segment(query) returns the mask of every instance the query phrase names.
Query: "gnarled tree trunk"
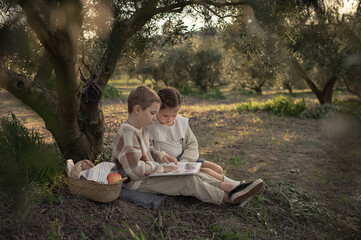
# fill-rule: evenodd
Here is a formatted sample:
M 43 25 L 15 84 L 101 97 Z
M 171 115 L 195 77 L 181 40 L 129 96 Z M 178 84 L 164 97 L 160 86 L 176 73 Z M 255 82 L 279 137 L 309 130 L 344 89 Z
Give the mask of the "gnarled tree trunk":
M 327 81 L 325 85 L 321 91 L 317 87 L 309 77 L 306 72 L 300 65 L 296 59 L 293 59 L 292 62 L 298 74 L 305 80 L 307 85 L 308 85 L 319 101 L 320 104 L 331 103 L 332 101 L 333 89 L 335 84 L 337 80 L 337 77 L 335 76 L 330 77 Z

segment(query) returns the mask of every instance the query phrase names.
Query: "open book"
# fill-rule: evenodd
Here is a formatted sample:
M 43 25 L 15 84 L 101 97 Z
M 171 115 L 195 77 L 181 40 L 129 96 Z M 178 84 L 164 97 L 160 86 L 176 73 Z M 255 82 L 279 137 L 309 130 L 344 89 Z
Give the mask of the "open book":
M 172 162 L 167 164 L 166 163 L 160 164 L 163 166 L 177 166 L 178 168 L 178 170 L 172 172 L 162 173 L 154 173 L 147 175 L 150 176 L 167 176 L 186 175 L 191 175 L 196 174 L 200 170 L 202 163 L 192 162 L 178 162 L 178 165 L 177 165 Z

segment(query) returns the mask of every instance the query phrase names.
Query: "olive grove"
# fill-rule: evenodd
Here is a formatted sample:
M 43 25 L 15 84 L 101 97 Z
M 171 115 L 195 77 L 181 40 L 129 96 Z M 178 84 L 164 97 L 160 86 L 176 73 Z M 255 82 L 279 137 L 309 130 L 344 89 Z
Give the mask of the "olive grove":
M 165 1 L 155 0 L 133 1 L 109 1 L 52 0 L 48 1 L 37 0 L 9 1 L 1 1 L 1 37 L 7 40 L 1 42 L 0 77 L 0 87 L 5 89 L 31 108 L 44 120 L 46 127 L 52 134 L 65 158 L 71 158 L 75 161 L 86 158 L 93 159 L 101 152 L 104 132 L 104 119 L 102 109 L 102 93 L 113 73 L 118 60 L 127 49 L 141 42 L 147 35 L 155 31 L 158 26 L 157 21 L 177 15 L 185 11 L 197 10 L 206 16 L 213 12 L 221 13 L 234 6 L 243 5 L 247 1 L 201 1 L 197 0 L 185 1 Z M 90 57 L 85 52 L 94 49 L 99 50 Z

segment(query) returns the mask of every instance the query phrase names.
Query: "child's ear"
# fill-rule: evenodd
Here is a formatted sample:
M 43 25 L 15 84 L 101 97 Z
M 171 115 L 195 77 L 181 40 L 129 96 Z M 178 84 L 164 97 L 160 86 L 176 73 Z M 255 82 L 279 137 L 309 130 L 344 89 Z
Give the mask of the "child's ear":
M 133 112 L 137 114 L 139 114 L 142 108 L 139 104 L 137 105 L 135 105 L 133 109 Z

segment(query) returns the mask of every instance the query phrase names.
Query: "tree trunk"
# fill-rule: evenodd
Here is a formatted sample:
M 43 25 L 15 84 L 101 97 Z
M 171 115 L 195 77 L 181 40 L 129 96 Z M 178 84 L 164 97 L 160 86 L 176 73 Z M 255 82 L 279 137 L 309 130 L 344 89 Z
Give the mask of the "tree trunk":
M 284 87 L 288 90 L 290 94 L 293 94 L 293 90 L 291 85 L 288 81 L 284 81 L 283 83 Z
M 322 91 L 321 90 L 321 95 L 319 99 L 319 100 L 321 104 L 328 103 L 332 103 L 333 89 L 335 84 L 337 80 L 337 78 L 336 76 L 332 76 L 327 82 L 324 87 Z M 321 101 L 322 98 L 322 103 Z
M 352 88 L 350 85 L 347 81 L 344 81 L 344 83 L 348 92 L 350 92 L 350 93 L 355 95 L 360 98 L 361 98 L 361 85 L 360 83 L 355 83 L 358 84 L 359 84 L 360 88 L 359 90 L 358 88 L 359 92 L 358 90 L 357 92 L 357 87 Z
M 37 70 L 37 73 L 34 80 L 37 81 L 41 82 L 45 84 L 50 80 L 52 72 L 53 72 L 53 67 L 51 63 L 47 54 L 44 54 L 44 56 L 42 56 L 40 60 L 40 64 Z
M 296 59 L 293 59 L 292 62 L 298 74 L 305 80 L 307 85 L 308 85 L 319 101 L 320 104 L 330 103 L 332 102 L 333 88 L 337 80 L 337 76 L 331 76 L 333 77 L 329 78 L 324 87 L 322 91 L 317 88 L 317 87 L 309 77 L 305 70 L 299 64 Z
M 201 83 L 200 88 L 203 93 L 207 93 L 208 91 L 208 86 L 206 84 L 202 84 Z
M 101 99 L 102 95 L 102 92 L 99 87 L 94 84 L 86 87 L 83 91 L 80 111 L 79 118 L 79 126 L 82 132 L 86 134 L 89 145 L 90 151 L 90 159 L 94 159 L 102 152 L 102 148 L 104 132 L 104 117 L 102 109 L 102 103 Z
M 256 86 L 253 88 L 258 95 L 262 95 L 262 88 L 257 86 Z

